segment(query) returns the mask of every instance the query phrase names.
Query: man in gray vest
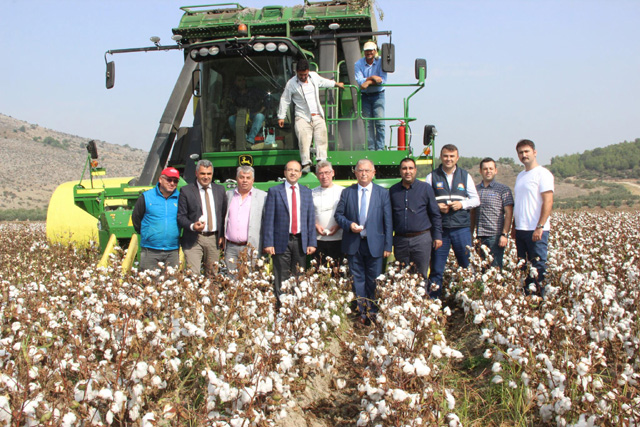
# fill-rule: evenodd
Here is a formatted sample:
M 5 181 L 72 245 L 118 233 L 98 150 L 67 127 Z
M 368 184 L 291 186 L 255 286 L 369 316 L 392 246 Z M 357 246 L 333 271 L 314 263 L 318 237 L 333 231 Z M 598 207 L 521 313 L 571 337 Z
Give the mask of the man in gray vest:
M 453 248 L 459 266 L 467 268 L 469 264 L 469 249 L 472 245 L 470 210 L 480 205 L 480 201 L 472 178 L 467 171 L 457 167 L 459 156 L 457 146 L 450 144 L 442 146 L 440 157 L 441 164 L 437 169 L 426 177 L 426 182 L 432 186 L 442 217 L 442 246 L 433 252 L 429 279 L 432 286 L 430 294 L 431 298 L 440 298 L 442 294 L 443 282 L 443 275 L 450 249 Z

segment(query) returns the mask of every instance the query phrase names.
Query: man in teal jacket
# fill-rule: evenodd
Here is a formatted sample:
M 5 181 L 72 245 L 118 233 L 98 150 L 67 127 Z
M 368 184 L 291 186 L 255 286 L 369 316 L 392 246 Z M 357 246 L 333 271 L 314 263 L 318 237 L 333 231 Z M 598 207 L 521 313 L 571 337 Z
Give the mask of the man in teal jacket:
M 180 232 L 177 222 L 178 200 L 179 193 L 177 186 L 179 179 L 179 172 L 174 168 L 169 167 L 163 170 L 156 186 L 142 194 L 137 201 L 132 214 L 132 221 L 135 231 L 141 235 L 140 271 L 158 269 L 161 261 L 166 266 L 179 266 L 179 240 Z

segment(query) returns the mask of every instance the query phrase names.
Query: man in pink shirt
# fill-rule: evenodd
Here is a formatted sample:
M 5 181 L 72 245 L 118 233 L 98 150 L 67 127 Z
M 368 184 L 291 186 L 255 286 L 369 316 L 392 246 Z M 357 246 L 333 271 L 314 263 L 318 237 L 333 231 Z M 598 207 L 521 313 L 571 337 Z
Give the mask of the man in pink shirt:
M 253 187 L 255 175 L 254 169 L 250 166 L 239 166 L 237 170 L 236 180 L 237 184 L 236 189 L 227 191 L 227 210 L 225 220 L 225 236 L 226 242 L 224 260 L 230 272 L 236 270 L 238 259 L 244 251 L 248 259 L 254 264 L 258 254 L 262 254 L 262 235 L 261 231 L 262 217 L 266 196 L 266 192 Z

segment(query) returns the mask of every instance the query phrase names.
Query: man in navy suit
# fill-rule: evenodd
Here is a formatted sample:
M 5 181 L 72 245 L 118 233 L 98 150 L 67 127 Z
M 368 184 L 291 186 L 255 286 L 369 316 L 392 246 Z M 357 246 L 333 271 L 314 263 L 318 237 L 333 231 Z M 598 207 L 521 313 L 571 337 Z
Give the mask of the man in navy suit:
M 276 297 L 276 306 L 279 307 L 280 288 L 282 281 L 288 279 L 292 274 L 297 276 L 298 266 L 304 267 L 306 263 L 306 256 L 314 253 L 317 246 L 315 223 L 315 214 L 311 190 L 297 183 L 301 175 L 301 164 L 293 159 L 287 163 L 284 171 L 286 182 L 269 189 L 267 195 L 263 220 L 263 238 L 264 252 L 273 256 L 274 276 L 274 293 Z
M 392 212 L 389 194 L 387 190 L 380 186 L 372 183 L 375 173 L 375 167 L 369 159 L 360 159 L 356 165 L 355 173 L 358 183 L 347 188 L 343 191 L 335 213 L 335 219 L 343 230 L 342 250 L 347 256 L 351 273 L 353 277 L 354 287 L 357 296 L 361 322 L 368 325 L 377 311 L 377 307 L 375 303 L 376 277 L 382 273 L 383 259 L 391 255 L 393 234 Z

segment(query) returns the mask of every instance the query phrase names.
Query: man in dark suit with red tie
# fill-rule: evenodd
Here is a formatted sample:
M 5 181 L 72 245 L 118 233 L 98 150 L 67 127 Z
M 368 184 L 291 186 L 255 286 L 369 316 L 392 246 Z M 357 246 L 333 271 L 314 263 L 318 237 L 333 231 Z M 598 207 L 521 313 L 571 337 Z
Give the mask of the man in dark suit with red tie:
M 315 225 L 315 214 L 311 190 L 298 184 L 302 168 L 299 162 L 292 160 L 286 164 L 284 171 L 286 182 L 269 189 L 266 200 L 262 227 L 264 252 L 273 256 L 274 277 L 274 292 L 277 301 L 275 306 L 279 307 L 279 300 L 281 283 L 293 275 L 297 275 L 298 267 L 306 267 L 306 255 L 311 255 L 316 251 L 317 243 Z
M 389 193 L 386 189 L 372 182 L 375 175 L 375 167 L 369 159 L 361 159 L 356 164 L 355 173 L 358 183 L 346 188 L 342 193 L 335 214 L 335 219 L 343 230 L 342 251 L 347 255 L 350 271 L 353 277 L 354 289 L 357 296 L 361 323 L 368 324 L 374 319 L 377 311 L 376 298 L 376 277 L 382 273 L 383 260 L 391 254 L 393 233 L 392 212 Z
M 224 242 L 224 219 L 227 207 L 224 187 L 212 182 L 213 174 L 213 164 L 207 160 L 199 160 L 196 166 L 196 182 L 183 187 L 180 192 L 177 218 L 178 224 L 183 230 L 181 245 L 185 256 L 187 268 L 200 274 L 203 262 L 206 275 L 212 275 L 216 270 L 220 250 Z

